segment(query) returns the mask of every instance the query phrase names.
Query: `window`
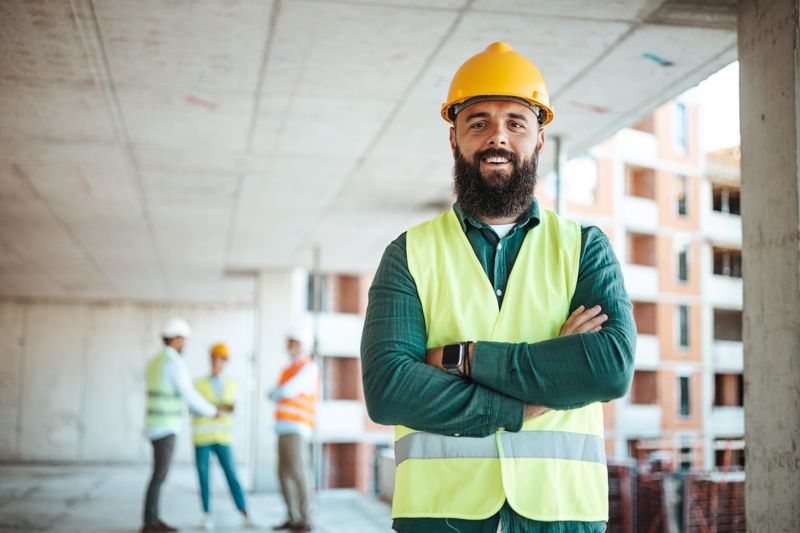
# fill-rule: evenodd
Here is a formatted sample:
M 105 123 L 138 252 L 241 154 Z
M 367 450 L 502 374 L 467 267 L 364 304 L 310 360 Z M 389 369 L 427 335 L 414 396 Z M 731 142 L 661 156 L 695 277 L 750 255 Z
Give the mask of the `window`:
M 657 323 L 656 304 L 651 302 L 647 302 L 633 301 L 633 314 L 637 329 L 637 333 L 645 335 L 657 335 Z
M 712 184 L 712 209 L 717 212 L 735 215 L 740 215 L 740 192 L 739 188 L 735 187 L 718 184 Z
M 681 376 L 678 378 L 679 398 L 679 416 L 684 417 L 690 416 L 690 376 Z
M 688 263 L 689 247 L 687 243 L 686 245 L 682 245 L 678 252 L 678 280 L 682 282 L 688 282 Z
M 686 105 L 678 101 L 675 105 L 675 136 L 674 141 L 677 148 L 685 153 L 688 148 L 688 111 Z
M 744 405 L 743 374 L 721 374 L 715 374 L 714 403 L 714 407 L 741 407 Z
M 645 266 L 656 266 L 656 240 L 654 235 L 641 234 L 637 233 L 628 233 L 628 263 Z
M 307 296 L 306 309 L 309 311 L 315 311 L 315 306 L 316 288 L 315 283 L 318 279 L 319 285 L 320 311 L 324 312 L 330 310 L 330 301 L 329 294 L 330 292 L 328 276 L 324 274 L 320 274 L 316 276 L 312 273 L 309 273 L 307 280 Z
M 713 247 L 713 273 L 716 275 L 738 278 L 742 278 L 742 257 L 741 250 L 727 249 L 723 248 Z
M 678 305 L 678 346 L 685 349 L 689 347 L 689 313 L 688 306 L 684 305 Z
M 681 446 L 680 451 L 680 470 L 683 471 L 690 470 L 692 465 L 693 451 L 691 446 Z
M 714 309 L 713 313 L 714 317 L 714 326 L 713 337 L 715 341 L 730 341 L 741 342 L 743 338 L 742 335 L 742 311 L 736 310 Z
M 631 404 L 642 405 L 652 405 L 657 404 L 657 380 L 655 371 L 642 371 L 635 371 L 631 389 L 630 400 Z
M 677 175 L 677 191 L 676 202 L 677 214 L 680 216 L 686 216 L 688 213 L 688 183 L 687 176 L 683 175 Z
M 736 439 L 722 438 L 718 438 L 714 440 L 715 459 L 715 466 L 723 469 L 736 470 L 744 470 L 745 464 L 744 441 L 742 436 Z
M 626 166 L 627 188 L 627 194 L 631 196 L 649 199 L 655 199 L 655 173 L 654 169 L 634 166 Z

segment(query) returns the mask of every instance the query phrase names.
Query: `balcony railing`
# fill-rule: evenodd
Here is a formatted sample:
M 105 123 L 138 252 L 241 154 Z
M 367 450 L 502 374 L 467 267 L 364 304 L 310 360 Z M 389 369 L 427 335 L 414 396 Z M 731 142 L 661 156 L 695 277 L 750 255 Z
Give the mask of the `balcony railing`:
M 658 228 L 658 208 L 656 202 L 650 199 L 632 196 L 624 196 L 622 203 L 622 209 L 621 211 L 624 223 L 628 229 L 647 232 L 648 233 L 655 233 Z
M 654 335 L 638 334 L 635 358 L 635 368 L 642 370 L 654 370 L 658 368 L 660 357 L 660 346 L 658 337 Z
M 358 357 L 360 353 L 360 343 L 363 320 L 361 316 L 354 314 L 322 312 L 319 318 L 319 336 L 320 342 L 319 353 L 324 356 Z M 311 323 L 310 313 L 306 320 Z
M 318 408 L 315 438 L 323 442 L 357 442 L 363 438 L 365 431 L 364 423 L 365 415 L 363 404 L 357 400 L 327 400 L 319 403 Z
M 624 128 L 615 135 L 615 146 L 618 151 L 619 156 L 626 160 L 644 165 L 652 165 L 658 158 L 658 146 L 656 134 L 641 131 L 630 128 Z
M 650 405 L 628 404 L 618 403 L 617 420 L 617 432 L 632 436 L 643 437 L 658 437 L 661 433 L 662 407 L 657 404 Z
M 743 343 L 738 341 L 714 340 L 712 344 L 712 355 L 713 367 L 715 371 L 724 371 L 736 373 L 741 373 L 743 370 Z
M 743 301 L 743 289 L 742 278 L 738 278 L 713 274 L 706 278 L 708 289 L 708 298 L 710 303 L 718 307 L 729 309 L 742 309 Z
M 626 289 L 632 299 L 637 300 L 654 301 L 658 299 L 659 291 L 659 276 L 656 267 L 638 265 L 627 263 L 622 266 Z
M 703 211 L 702 224 L 702 231 L 710 240 L 719 244 L 725 244 L 741 246 L 742 238 L 742 224 L 740 215 L 733 215 L 710 210 Z
M 729 407 L 713 406 L 711 416 L 711 430 L 715 436 L 732 437 L 741 437 L 744 433 L 744 411 L 743 407 Z

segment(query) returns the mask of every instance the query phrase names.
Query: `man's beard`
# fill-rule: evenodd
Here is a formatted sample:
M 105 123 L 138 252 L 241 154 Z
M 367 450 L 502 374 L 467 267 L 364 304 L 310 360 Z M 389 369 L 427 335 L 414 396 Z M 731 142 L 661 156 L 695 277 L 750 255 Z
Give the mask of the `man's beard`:
M 531 156 L 522 163 L 512 152 L 498 148 L 492 148 L 476 153 L 471 162 L 465 159 L 457 147 L 453 171 L 454 179 L 454 192 L 459 203 L 466 212 L 477 217 L 503 218 L 518 217 L 530 206 L 537 179 L 538 161 L 538 152 L 534 151 Z M 485 178 L 481 175 L 480 162 L 484 157 L 501 156 L 507 158 L 513 167 L 509 176 L 504 170 L 490 171 Z

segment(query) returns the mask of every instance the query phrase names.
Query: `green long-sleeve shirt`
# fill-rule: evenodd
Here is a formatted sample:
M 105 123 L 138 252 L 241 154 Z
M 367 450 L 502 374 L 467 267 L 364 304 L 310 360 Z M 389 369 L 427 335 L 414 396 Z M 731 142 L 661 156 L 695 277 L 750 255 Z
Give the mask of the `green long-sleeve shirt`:
M 607 401 L 623 396 L 629 388 L 633 370 L 636 329 L 618 261 L 605 235 L 597 227 L 583 227 L 582 232 L 579 274 L 569 312 L 582 305 L 589 307 L 599 304 L 609 317 L 599 332 L 570 335 L 530 344 L 499 343 L 476 340 L 471 381 L 456 377 L 425 364 L 426 332 L 423 312 L 414 280 L 408 269 L 405 232 L 387 247 L 371 287 L 361 346 L 362 370 L 366 403 L 371 419 L 383 424 L 397 424 L 432 433 L 481 437 L 494 433 L 499 428 L 519 432 L 526 402 L 555 409 L 576 408 L 596 401 Z M 470 243 L 496 293 L 501 306 L 510 272 L 528 231 L 535 231 L 539 221 L 539 208 L 535 198 L 511 231 L 500 240 L 492 228 L 466 213 L 456 204 L 455 211 Z M 563 531 L 589 532 L 602 531 L 605 523 L 550 523 L 530 521 L 516 514 L 506 505 L 501 512 L 504 530 L 513 533 L 517 530 L 553 533 Z M 399 519 L 393 525 L 398 531 L 429 532 L 449 530 L 442 519 Z M 482 521 L 448 520 L 463 533 L 496 530 L 498 516 Z

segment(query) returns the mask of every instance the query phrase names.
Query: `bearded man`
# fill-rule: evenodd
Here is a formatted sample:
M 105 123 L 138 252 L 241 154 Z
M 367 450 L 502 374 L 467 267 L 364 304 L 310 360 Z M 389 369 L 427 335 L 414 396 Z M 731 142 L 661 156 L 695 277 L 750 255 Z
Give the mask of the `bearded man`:
M 362 375 L 368 412 L 377 423 L 396 425 L 395 444 L 396 473 L 392 527 L 399 532 L 547 532 L 604 532 L 608 516 L 608 491 L 601 403 L 626 395 L 633 375 L 636 330 L 618 262 L 606 236 L 597 227 L 585 227 L 540 208 L 534 195 L 539 158 L 544 148 L 544 126 L 554 118 L 544 80 L 534 64 L 505 43 L 495 43 L 463 64 L 455 75 L 441 115 L 449 122 L 456 202 L 448 212 L 408 230 L 388 246 L 372 284 L 361 345 Z

